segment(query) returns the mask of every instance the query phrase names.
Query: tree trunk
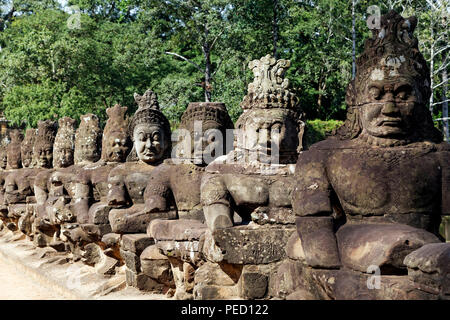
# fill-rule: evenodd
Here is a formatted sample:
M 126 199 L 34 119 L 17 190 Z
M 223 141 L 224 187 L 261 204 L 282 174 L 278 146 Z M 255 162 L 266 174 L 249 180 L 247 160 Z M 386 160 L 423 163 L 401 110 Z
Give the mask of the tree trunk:
M 352 80 L 355 79 L 356 75 L 356 26 L 355 28 L 356 21 L 355 12 L 356 0 L 352 0 Z
M 278 23 L 278 0 L 274 0 L 273 3 L 273 19 L 272 23 L 273 31 L 272 29 L 273 35 L 273 57 L 276 59 L 278 59 L 278 55 L 277 51 L 278 43 L 279 32 Z
M 444 81 L 443 88 L 442 99 L 443 103 L 442 108 L 442 117 L 444 118 L 443 123 L 443 128 L 445 141 L 450 142 L 449 138 L 449 134 L 448 113 L 448 103 L 447 99 L 448 81 L 448 76 L 447 71 L 444 67 L 442 74 L 443 83 Z
M 204 86 L 205 94 L 205 102 L 210 102 L 211 100 L 211 66 L 210 53 L 209 51 L 205 51 L 204 56 L 205 54 L 205 88 Z
M 429 109 L 431 113 L 432 117 L 433 115 L 433 106 L 434 98 L 433 100 L 434 82 L 434 45 L 435 47 L 434 38 L 434 26 L 432 23 L 431 30 L 431 44 L 430 63 L 430 85 L 431 93 L 429 102 L 430 104 Z
M 212 68 L 210 56 L 211 48 L 210 44 L 208 41 L 209 31 L 207 27 L 205 25 L 205 36 L 204 41 L 202 45 L 202 49 L 204 56 L 205 60 L 204 81 L 204 86 L 205 102 L 210 102 L 211 100 L 211 80 Z

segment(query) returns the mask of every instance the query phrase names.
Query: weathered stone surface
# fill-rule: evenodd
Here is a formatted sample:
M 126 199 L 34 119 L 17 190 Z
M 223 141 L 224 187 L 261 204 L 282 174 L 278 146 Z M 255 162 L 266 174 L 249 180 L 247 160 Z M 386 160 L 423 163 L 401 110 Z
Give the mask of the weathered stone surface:
M 298 234 L 302 242 L 302 246 L 307 264 L 313 267 L 332 268 L 340 267 L 339 254 L 333 227 L 333 219 L 330 217 L 298 217 L 296 221 Z
M 243 265 L 235 265 L 224 263 L 217 264 L 210 262 L 206 262 L 195 271 L 195 290 L 200 290 L 200 288 L 208 285 L 212 285 L 224 287 L 229 286 L 233 286 L 237 285 L 242 273 Z
M 142 273 L 138 274 L 137 274 L 130 270 L 126 270 L 126 281 L 128 286 L 131 286 L 139 289 L 140 290 L 152 292 L 157 293 L 162 293 L 168 290 L 167 289 L 163 284 L 158 283 L 149 277 Z
M 242 280 L 241 284 L 242 288 L 242 296 L 247 299 L 258 299 L 262 298 L 266 295 L 268 284 L 268 278 L 265 274 L 258 272 L 251 272 L 247 271 L 242 274 Z
M 234 264 L 265 264 L 282 260 L 286 257 L 285 248 L 289 238 L 295 231 L 295 228 L 291 227 L 265 228 L 267 227 L 236 226 L 238 227 L 215 230 L 212 235 L 214 242 L 207 240 L 208 236 L 205 236 L 205 241 L 204 250 L 206 257 L 212 261 L 218 262 L 222 261 Z
M 437 299 L 437 292 L 426 292 L 430 290 L 421 290 L 426 288 L 418 286 L 404 276 L 380 276 L 379 284 L 379 288 L 375 287 L 370 287 L 373 289 L 369 289 L 368 282 L 376 286 L 376 282 L 370 279 L 371 276 L 356 272 L 343 272 L 341 271 L 336 279 L 335 298 L 339 300 L 424 300 Z
M 285 299 L 286 298 L 300 287 L 304 287 L 304 281 L 302 272 L 304 265 L 300 262 L 287 259 L 278 266 L 275 274 L 271 275 L 270 279 L 268 292 L 269 296 Z
M 180 300 L 190 300 L 194 298 L 192 293 L 194 286 L 194 276 L 193 278 L 194 273 L 191 272 L 193 268 L 192 266 L 176 258 L 169 257 L 169 259 L 176 289 L 174 296 L 175 299 Z
M 143 96 L 135 94 L 135 100 L 139 107 L 130 121 L 128 129 L 129 136 L 133 142 L 133 147 L 127 158 L 127 163 L 116 166 L 108 175 L 108 187 L 107 204 L 117 208 L 110 211 L 109 220 L 114 233 L 145 233 L 148 223 L 153 219 L 166 217 L 162 215 L 150 215 L 145 210 L 144 199 L 143 195 L 150 175 L 154 168 L 170 155 L 171 148 L 170 129 L 169 121 L 159 109 L 157 98 L 154 92 L 147 90 Z
M 397 270 L 406 270 L 406 266 L 403 263 L 404 258 L 410 253 L 428 243 L 440 242 L 435 236 L 427 231 L 400 224 L 380 225 L 372 224 L 366 225 L 344 225 L 336 234 L 340 250 L 340 255 L 342 263 L 347 267 L 358 271 L 367 272 L 368 267 L 372 265 L 378 266 L 382 270 L 382 274 L 391 274 Z
M 127 268 L 135 273 L 140 273 L 141 271 L 141 264 L 139 256 L 132 252 L 124 250 L 121 247 L 120 252 L 120 254 L 122 258 L 125 262 Z
M 316 300 L 316 298 L 309 292 L 305 290 L 301 289 L 300 289 L 290 294 L 286 297 L 286 300 Z
M 287 244 L 286 247 L 286 253 L 289 258 L 294 260 L 298 260 L 306 262 L 305 254 L 303 250 L 302 244 L 300 238 L 297 233 L 294 233 L 289 239 Z
M 136 254 L 136 255 L 140 255 L 144 250 L 144 249 L 153 244 L 154 244 L 154 240 L 146 234 L 142 233 L 143 234 L 126 234 L 122 236 L 121 243 L 121 248 L 124 250 L 132 252 Z
M 450 243 L 434 243 L 425 245 L 419 249 L 414 251 L 405 257 L 404 262 L 408 269 L 408 276 L 412 281 L 436 288 L 440 291 L 442 295 L 450 295 Z
M 227 138 L 226 129 L 234 128 L 224 103 L 210 102 L 201 103 L 190 103 L 181 118 L 179 129 L 189 132 L 190 137 L 182 136 L 176 146 L 174 152 L 180 163 L 171 159 L 166 160 L 152 172 L 145 191 L 144 198 L 146 205 L 146 211 L 150 213 L 155 212 L 170 211 L 172 207 L 177 207 L 178 218 L 183 219 L 197 220 L 203 223 L 205 219 L 202 208 L 200 196 L 201 181 L 204 174 L 206 162 L 211 161 L 225 151 L 227 144 L 224 139 L 212 139 L 203 138 L 200 148 L 196 147 L 195 140 L 198 134 L 193 131 L 198 130 L 194 126 L 195 121 L 201 122 L 202 134 L 212 130 L 220 131 L 223 138 Z M 215 151 L 214 155 L 209 154 L 213 147 Z
M 203 286 L 199 286 L 194 289 L 194 300 L 222 300 L 239 299 L 239 290 L 238 286 L 228 286 L 208 285 Z
M 276 208 L 262 207 L 258 207 L 251 215 L 252 221 L 261 225 L 268 224 L 295 224 L 295 216 L 293 213 L 292 208 Z
M 259 223 L 292 223 L 293 217 L 290 213 L 293 169 L 291 165 L 295 162 L 301 145 L 304 123 L 300 120 L 301 113 L 296 95 L 289 89 L 289 80 L 285 78 L 285 73 L 290 65 L 290 61 L 281 59 L 277 60 L 268 55 L 258 60 L 254 60 L 249 63 L 249 67 L 254 74 L 254 81 L 248 85 L 248 92 L 240 106 L 245 110 L 236 123 L 240 135 L 236 138 L 235 149 L 226 155 L 216 159 L 207 166 L 205 175 L 202 179 L 201 196 L 206 223 L 212 231 L 230 227 L 236 224 L 233 220 L 234 213 L 238 214 L 243 222 L 249 222 L 252 218 Z M 276 141 L 269 132 L 279 129 Z M 276 149 L 278 154 L 271 154 Z
M 170 287 L 174 287 L 173 277 L 171 268 L 170 263 L 167 257 L 162 254 L 159 249 L 156 245 L 151 245 L 145 249 L 142 253 L 140 257 L 141 266 L 143 273 L 159 283 L 162 283 Z
M 157 220 L 153 220 L 149 225 L 147 232 L 148 236 L 152 237 L 156 240 L 161 241 L 167 240 L 168 241 L 184 241 L 199 240 L 206 230 L 207 229 L 206 225 L 196 220 L 181 219 L 175 220 L 163 220 L 159 219 Z
M 95 224 L 109 224 L 109 213 L 111 209 L 111 207 L 104 203 L 99 202 L 92 205 L 89 210 L 89 222 Z
M 202 247 L 203 249 L 203 241 L 158 241 L 156 245 L 166 256 L 180 259 L 182 261 L 189 262 L 195 265 L 201 264 L 203 260 Z
M 98 238 L 100 239 L 105 235 L 111 233 L 111 226 L 108 224 L 82 224 L 80 225 L 83 231 L 87 233 L 90 237 Z
M 112 247 L 118 245 L 120 241 L 120 234 L 112 233 L 108 233 L 103 236 L 101 240 L 106 246 L 107 247 Z

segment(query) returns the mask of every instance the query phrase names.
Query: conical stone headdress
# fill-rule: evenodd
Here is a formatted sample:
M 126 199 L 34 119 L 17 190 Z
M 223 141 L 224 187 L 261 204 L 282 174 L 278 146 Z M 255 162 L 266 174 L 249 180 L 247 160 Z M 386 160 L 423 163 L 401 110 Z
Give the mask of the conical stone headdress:
M 71 163 L 66 163 L 64 164 L 60 162 L 62 158 L 59 153 L 63 150 L 67 150 L 68 149 L 72 150 L 72 154 L 74 152 L 75 142 L 75 120 L 69 117 L 64 117 L 59 119 L 58 123 L 59 127 L 55 139 L 54 144 L 54 148 L 53 167 L 57 168 L 61 166 L 69 166 L 73 164 L 73 159 Z
M 171 142 L 171 137 L 170 124 L 168 120 L 165 116 L 160 110 L 158 102 L 156 93 L 148 89 L 142 96 L 136 93 L 134 95 L 135 100 L 138 105 L 138 109 L 132 117 L 128 127 L 128 131 L 130 138 L 134 141 L 133 133 L 137 125 L 143 124 L 148 125 L 152 125 L 152 124 L 161 126 L 165 136 L 168 140 L 169 146 L 166 152 L 166 157 L 170 156 Z M 138 161 L 138 157 L 133 142 L 133 147 L 130 153 L 127 158 L 126 162 Z
M 126 116 L 127 107 L 122 107 L 117 103 L 115 106 L 107 109 L 106 112 L 108 116 L 108 120 L 107 121 L 103 132 L 102 145 L 102 152 L 101 159 L 106 160 L 109 150 L 107 150 L 108 146 L 107 142 L 113 133 L 119 132 L 125 135 L 129 134 L 127 130 L 128 123 L 128 119 Z

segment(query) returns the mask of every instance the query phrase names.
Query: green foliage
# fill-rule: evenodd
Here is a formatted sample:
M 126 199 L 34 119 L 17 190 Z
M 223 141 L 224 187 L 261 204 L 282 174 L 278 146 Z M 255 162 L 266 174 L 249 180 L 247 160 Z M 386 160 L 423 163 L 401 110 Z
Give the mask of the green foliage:
M 278 0 L 69 0 L 67 6 L 79 7 L 80 28 L 69 28 L 67 22 L 74 12 L 61 7 L 59 1 L 15 0 L 13 15 L 7 0 L 0 0 L 0 109 L 14 123 L 26 122 L 26 126 L 34 126 L 38 120 L 57 116 L 71 116 L 78 120 L 80 115 L 87 112 L 95 113 L 104 121 L 106 108 L 118 103 L 129 107 L 130 115 L 136 110 L 133 92 L 143 93 L 148 87 L 158 94 L 160 107 L 175 127 L 189 102 L 204 101 L 205 64 L 205 43 L 210 49 L 211 75 L 211 100 L 225 103 L 232 119 L 236 121 L 242 111 L 240 105 L 253 76 L 247 66 L 250 61 L 276 51 L 279 58 L 291 59 L 291 67 L 286 75 L 300 99 L 300 104 L 308 119 L 345 119 L 345 89 L 352 76 L 352 25 L 351 2 L 340 0 L 320 0 L 314 1 Z M 403 14 L 419 13 L 419 26 L 416 32 L 423 43 L 422 51 L 428 54 L 430 12 L 426 10 L 426 1 L 420 0 Z M 363 41 L 370 34 L 365 22 L 367 6 L 375 4 L 367 0 L 359 0 L 355 9 L 356 55 L 362 51 Z M 200 67 L 166 53 L 168 51 L 181 55 Z M 399 9 L 404 8 L 405 1 L 396 1 Z M 441 96 L 442 86 L 435 93 L 436 100 Z M 384 13 L 389 9 L 386 5 L 380 4 Z M 436 69 L 442 65 L 437 60 Z M 440 111 L 435 108 L 435 115 Z
M 332 131 L 336 129 L 342 125 L 344 121 L 332 120 L 325 121 L 316 119 L 312 120 L 306 121 L 305 133 L 304 138 L 304 147 L 308 147 L 315 143 L 325 139 L 327 135 L 332 133 Z

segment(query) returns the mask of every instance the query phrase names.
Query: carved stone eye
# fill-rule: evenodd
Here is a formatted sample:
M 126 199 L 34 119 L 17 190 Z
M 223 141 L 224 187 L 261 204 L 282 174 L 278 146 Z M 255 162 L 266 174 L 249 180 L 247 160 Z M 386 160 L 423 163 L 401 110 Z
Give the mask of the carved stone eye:
M 404 100 L 408 98 L 408 93 L 405 91 L 401 91 L 397 93 L 397 97 L 403 100 Z
M 373 87 L 369 88 L 369 93 L 371 97 L 377 100 L 381 98 L 381 95 L 382 93 L 380 89 L 376 87 Z

